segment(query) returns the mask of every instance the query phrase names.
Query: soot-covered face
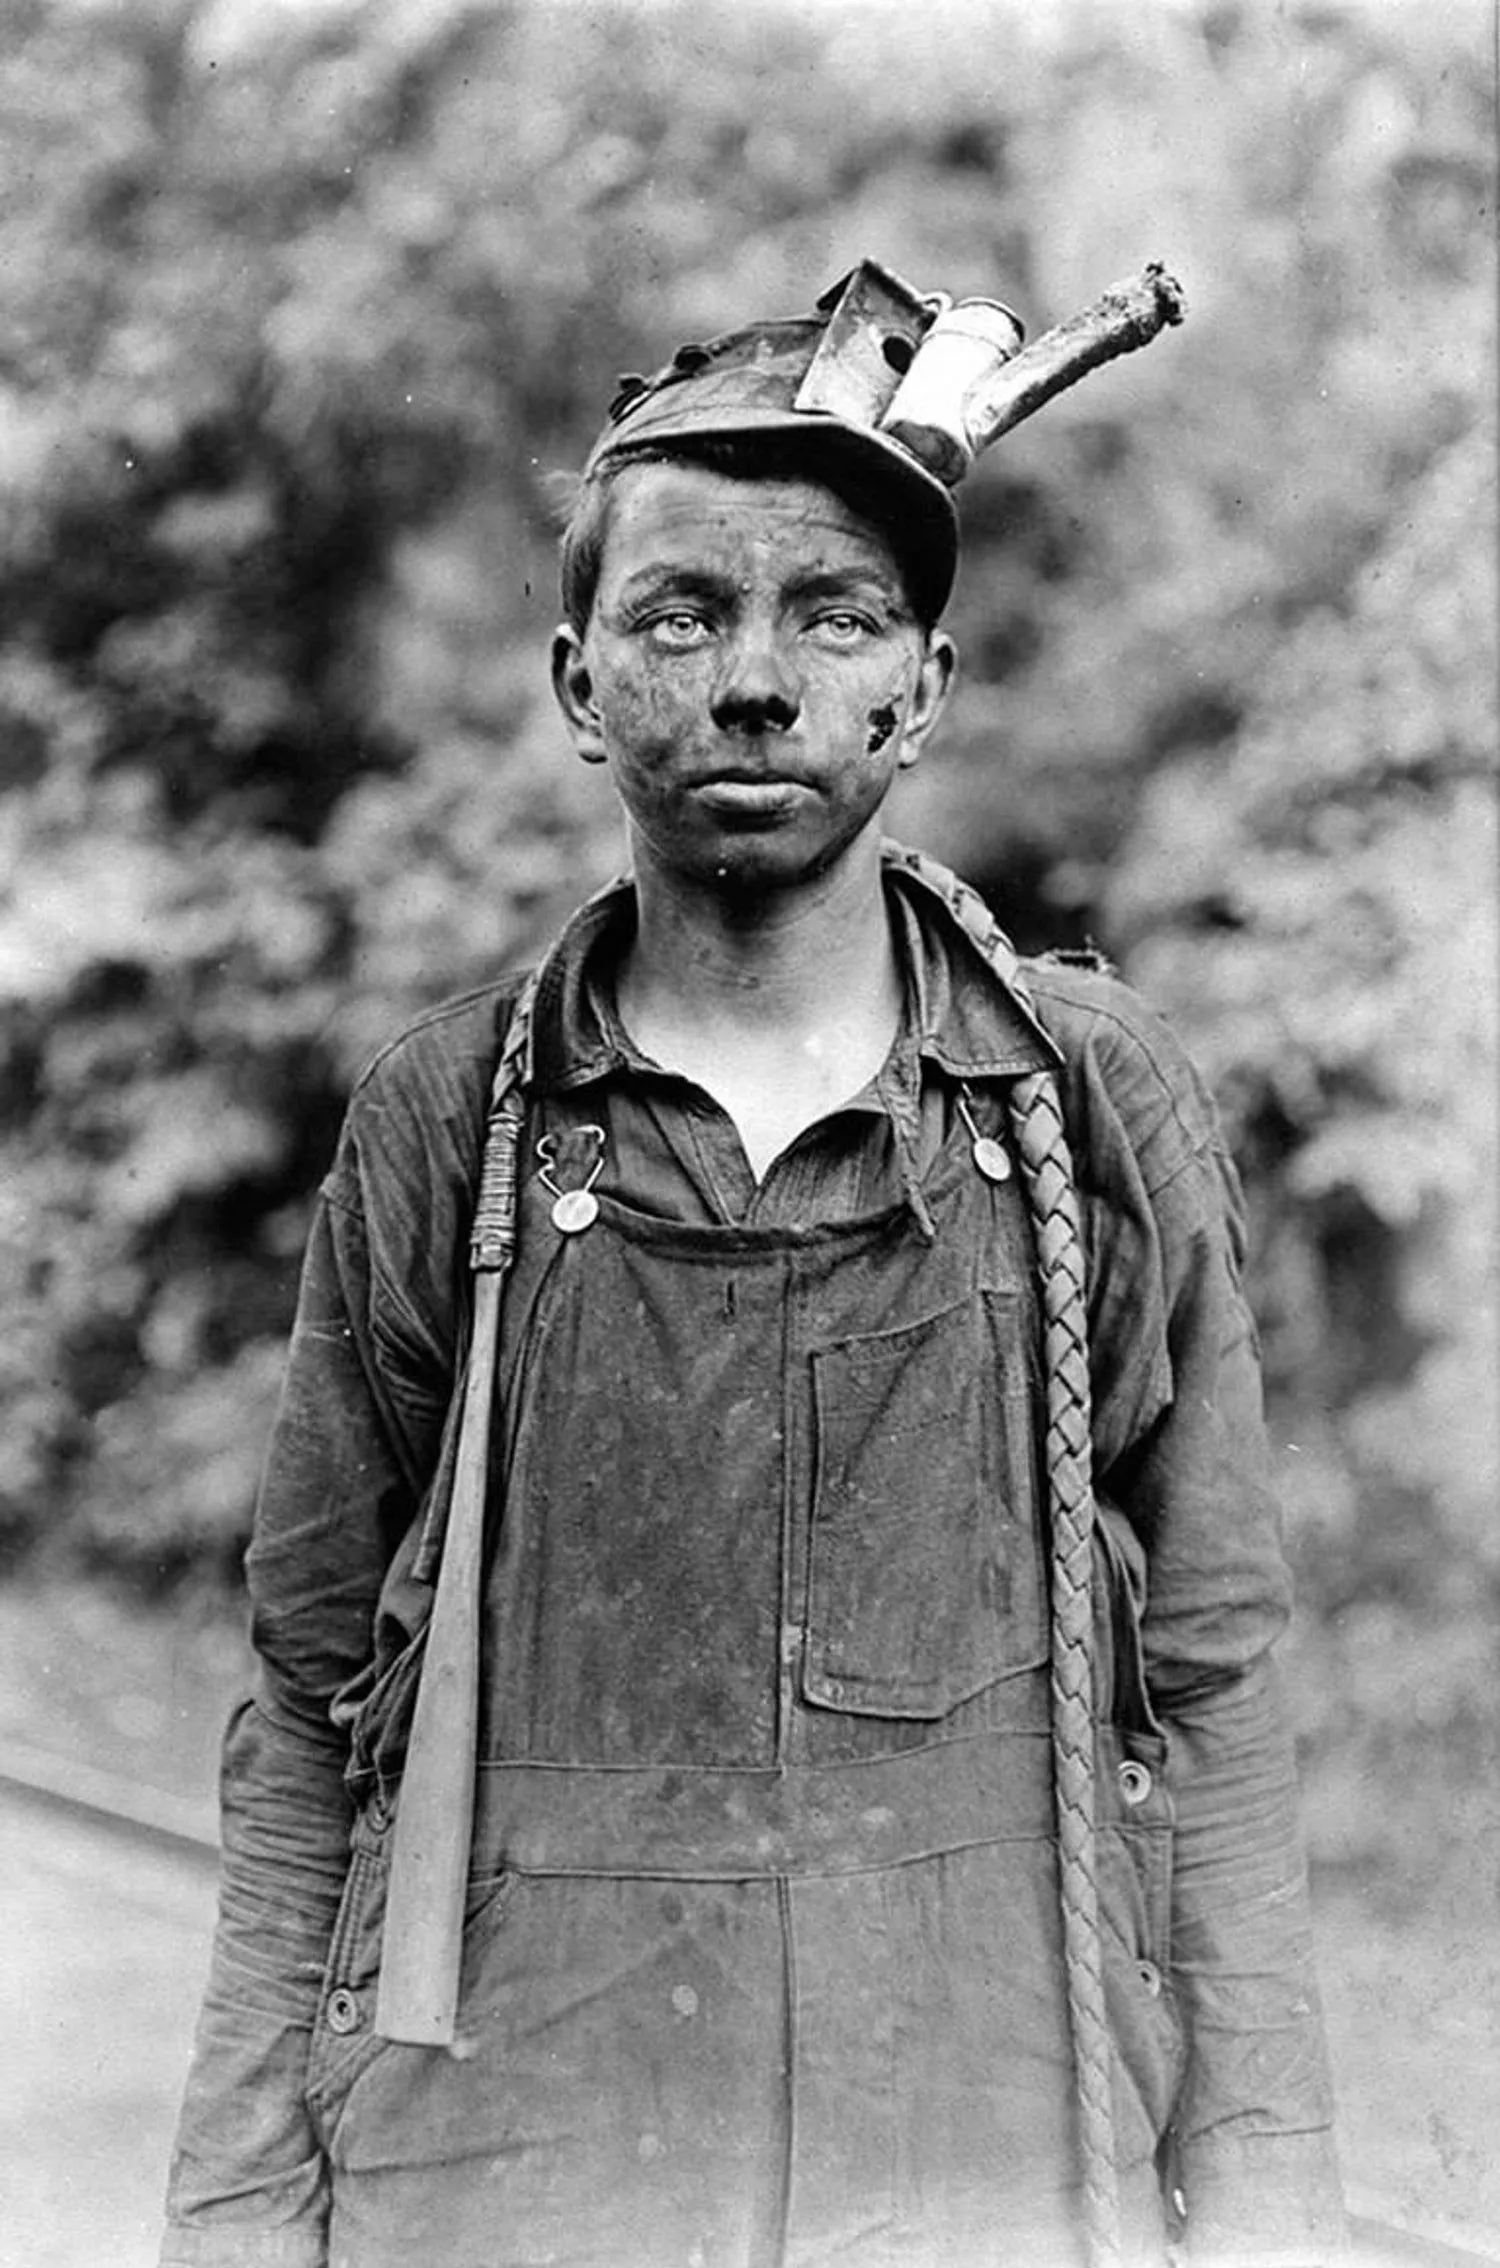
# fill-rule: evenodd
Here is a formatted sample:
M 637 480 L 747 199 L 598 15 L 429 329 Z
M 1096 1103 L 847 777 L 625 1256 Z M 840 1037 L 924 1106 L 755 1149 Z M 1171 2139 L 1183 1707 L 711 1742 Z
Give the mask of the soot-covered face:
M 873 827 L 897 771 L 914 763 L 943 705 L 952 671 L 952 643 L 922 627 L 910 605 L 897 559 L 884 535 L 828 489 L 802 479 L 737 479 L 688 463 L 650 463 L 625 469 L 615 482 L 592 613 L 585 629 L 561 628 L 554 646 L 554 681 L 579 754 L 609 766 L 627 814 L 637 863 L 697 884 L 740 890 L 782 889 L 826 870 Z

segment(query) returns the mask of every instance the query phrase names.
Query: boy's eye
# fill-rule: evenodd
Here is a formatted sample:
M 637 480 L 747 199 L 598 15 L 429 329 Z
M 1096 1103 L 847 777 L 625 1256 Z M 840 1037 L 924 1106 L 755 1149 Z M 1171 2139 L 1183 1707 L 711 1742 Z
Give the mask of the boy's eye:
M 646 626 L 653 641 L 673 649 L 682 649 L 699 643 L 709 635 L 709 625 L 702 615 L 690 609 L 678 608 L 656 614 Z
M 818 636 L 835 645 L 851 645 L 871 634 L 873 626 L 866 617 L 851 610 L 831 609 L 815 617 L 810 627 Z

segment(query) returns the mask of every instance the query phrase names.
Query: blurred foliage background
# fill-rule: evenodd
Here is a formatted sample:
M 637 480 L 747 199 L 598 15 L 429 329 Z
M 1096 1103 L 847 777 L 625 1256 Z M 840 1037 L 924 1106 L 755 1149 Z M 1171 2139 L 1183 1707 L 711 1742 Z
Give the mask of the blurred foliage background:
M 410 1012 L 524 957 L 621 852 L 608 794 L 566 757 L 544 685 L 559 499 L 621 372 L 756 313 L 796 311 L 867 251 L 924 285 L 1006 296 L 1038 331 L 1156 256 L 1186 281 L 1187 328 L 1077 389 L 992 452 L 966 493 L 967 558 L 953 618 L 966 668 L 949 737 L 893 810 L 893 828 L 961 866 L 1027 948 L 1095 939 L 1178 1022 L 1215 1083 L 1251 1190 L 1271 1408 L 1304 1607 L 1292 1659 L 1317 1858 L 1410 1901 L 1493 1810 L 1497 1596 L 1495 595 L 1492 75 L 1487 1 L 1200 0 L 1145 5 L 743 0 L 7 0 L 0 50 L 0 1404 L 0 1550 L 14 1577 L 106 1581 L 165 1607 L 231 1605 L 311 1201 L 357 1066 Z

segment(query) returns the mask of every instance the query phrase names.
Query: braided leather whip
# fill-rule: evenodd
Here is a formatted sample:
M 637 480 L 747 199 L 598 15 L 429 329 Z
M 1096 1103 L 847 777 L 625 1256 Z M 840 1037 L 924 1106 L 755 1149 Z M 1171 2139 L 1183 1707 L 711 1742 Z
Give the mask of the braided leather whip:
M 1115 2268 L 1121 2257 L 1112 2088 L 1113 2053 L 1105 1999 L 1098 1901 L 1092 1631 L 1092 1538 L 1094 1511 L 1085 1268 L 1076 1186 L 1056 1082 L 1047 1072 L 1017 1078 L 1009 1092 L 1009 1115 L 1032 1218 L 1043 1310 L 1046 1389 L 1045 1451 L 1051 1524 L 1052 1746 L 1065 1969 L 1074 2063 L 1086 2237 L 1090 2268 Z M 918 852 L 888 844 L 886 862 L 906 868 L 940 896 L 982 958 L 1014 997 L 1034 1015 L 1015 951 L 979 894 Z
M 1052 1740 L 1064 1952 L 1074 2056 L 1086 2232 L 1091 2268 L 1114 2268 L 1120 2257 L 1112 2085 L 1112 2047 L 1105 2000 L 1098 1902 L 1093 1717 L 1091 1420 L 1083 1253 L 1076 1191 L 1055 1082 L 1046 1072 L 1016 1080 L 1010 1094 L 1011 1125 L 1027 1188 L 1038 1254 L 1043 1304 L 1047 1402 L 1045 1444 L 1052 1527 Z

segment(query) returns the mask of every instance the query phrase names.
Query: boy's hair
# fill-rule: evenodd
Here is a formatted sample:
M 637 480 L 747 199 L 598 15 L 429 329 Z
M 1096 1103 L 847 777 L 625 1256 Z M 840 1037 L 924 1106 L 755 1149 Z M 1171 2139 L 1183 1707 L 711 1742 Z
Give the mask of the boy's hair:
M 623 472 L 636 465 L 688 463 L 739 481 L 801 479 L 826 488 L 882 534 L 896 557 L 907 599 L 924 633 L 935 627 L 943 601 L 898 489 L 872 477 L 867 467 L 839 450 L 836 436 L 826 433 L 805 443 L 784 435 L 684 438 L 665 446 L 643 445 L 638 451 L 618 452 L 584 473 L 577 486 L 560 540 L 559 574 L 563 608 L 569 624 L 581 637 L 587 628 L 596 595 L 606 538 L 614 483 Z

